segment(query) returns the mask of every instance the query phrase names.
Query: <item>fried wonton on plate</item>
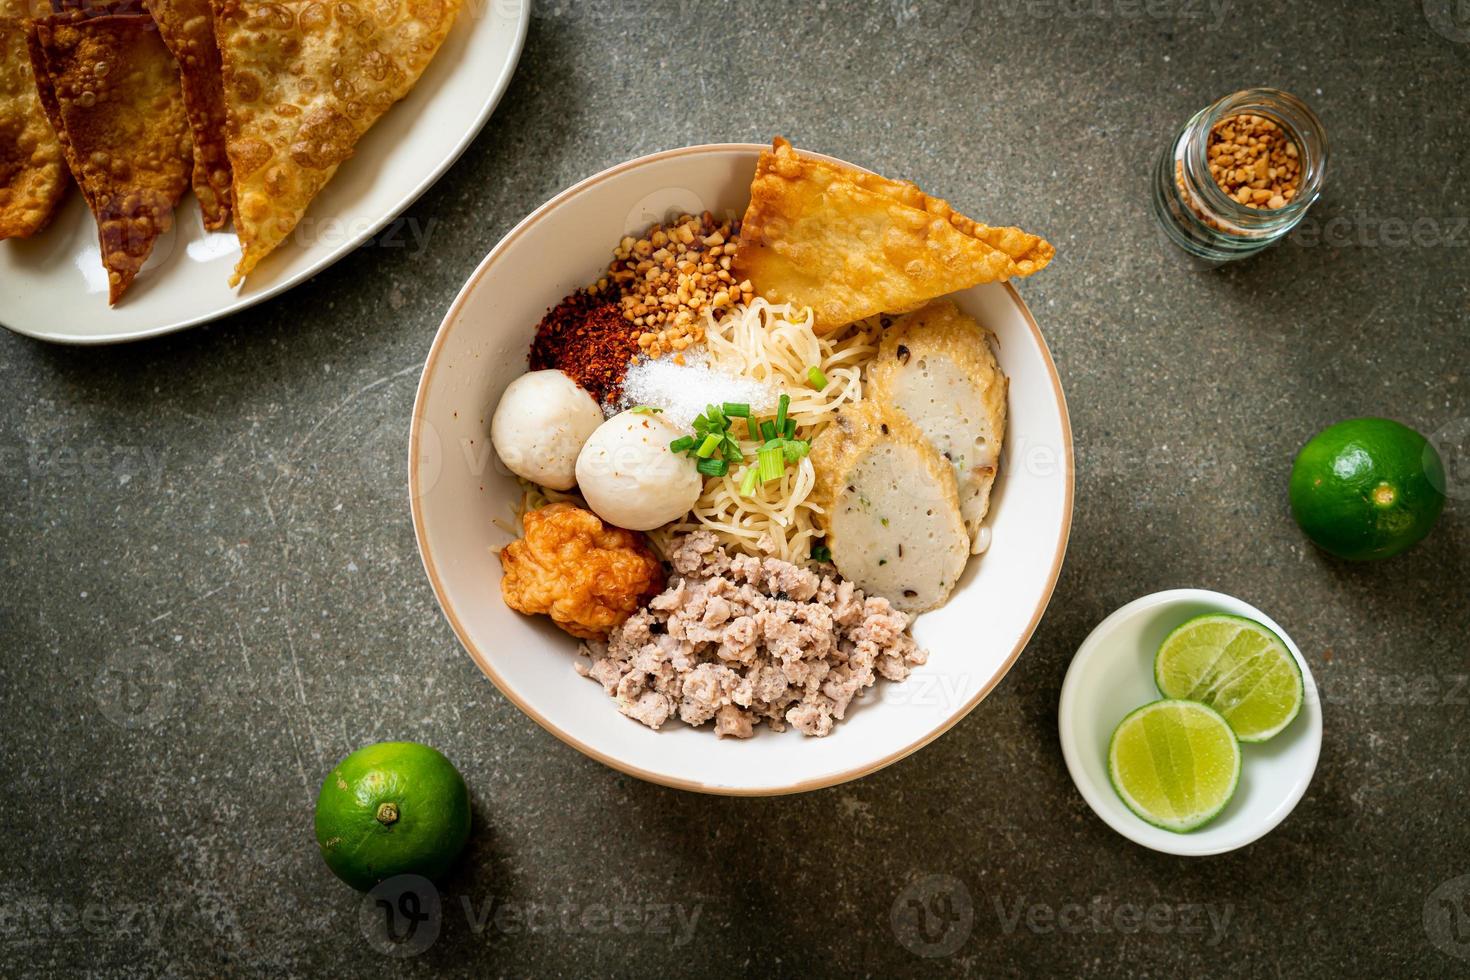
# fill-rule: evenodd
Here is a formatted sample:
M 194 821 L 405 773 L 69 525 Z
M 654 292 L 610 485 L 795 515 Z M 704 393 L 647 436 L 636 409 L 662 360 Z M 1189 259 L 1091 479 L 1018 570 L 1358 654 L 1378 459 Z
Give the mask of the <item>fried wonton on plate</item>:
M 293 231 L 313 199 L 379 116 L 411 90 L 445 39 L 462 0 L 390 0 L 322 2 L 315 0 L 212 0 L 218 44 L 223 61 L 228 153 L 233 172 L 235 225 L 243 253 L 229 284 L 236 285 Z
M 179 65 L 185 110 L 190 124 L 194 153 L 192 183 L 207 230 L 218 230 L 229 222 L 231 207 L 231 176 L 226 150 L 226 130 L 221 61 L 216 41 L 213 16 L 208 0 L 148 0 L 148 8 L 157 24 L 161 37 Z
M 950 292 L 1040 271 L 1055 254 L 1052 245 L 1019 229 L 989 227 L 957 213 L 945 201 L 927 196 L 916 186 L 799 154 L 787 140 L 777 137 L 771 150 L 761 153 L 733 267 L 740 278 L 751 280 L 756 292 L 774 302 L 789 302 L 813 308 L 819 332 L 827 332 L 876 313 L 904 313 Z
M 145 14 L 75 12 L 39 18 L 33 25 L 32 57 L 43 104 L 47 105 L 70 168 L 97 221 L 102 261 L 109 276 L 109 304 L 115 304 L 137 275 L 158 237 L 172 226 L 174 207 L 188 186 L 192 152 L 176 62 L 162 42 L 151 18 Z
M 40 17 L 52 12 L 51 0 L 0 0 L 0 17 L 17 19 L 27 25 L 35 18 Z
M 21 4 L 6 5 L 0 20 L 0 239 L 30 237 L 48 224 L 64 196 L 67 185 L 67 175 L 61 146 L 43 107 L 31 67 L 28 43 L 29 20 Z

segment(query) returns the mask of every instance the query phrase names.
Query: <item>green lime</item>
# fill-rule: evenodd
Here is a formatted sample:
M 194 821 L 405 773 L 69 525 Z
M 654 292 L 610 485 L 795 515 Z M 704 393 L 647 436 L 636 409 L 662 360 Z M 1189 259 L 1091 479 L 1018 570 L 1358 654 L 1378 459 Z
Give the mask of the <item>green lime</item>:
M 445 756 L 429 746 L 411 742 L 384 742 L 363 747 L 343 759 L 326 778 L 317 800 L 314 831 L 325 862 L 339 878 L 362 892 L 398 874 L 417 874 L 432 879 L 444 873 L 467 842 L 471 820 L 469 795 L 464 779 Z
M 1443 509 L 1445 480 L 1443 462 L 1432 444 L 1413 429 L 1391 420 L 1371 417 L 1347 420 L 1322 430 L 1301 449 L 1295 460 L 1288 488 L 1293 515 L 1307 536 L 1322 549 L 1341 558 L 1356 560 L 1383 559 L 1406 550 L 1429 533 Z
M 1154 669 L 1156 686 L 1165 697 L 1202 702 L 1221 714 L 1242 742 L 1263 742 L 1282 731 L 1299 713 L 1304 697 L 1304 679 L 1295 657 L 1276 634 L 1264 626 L 1243 617 L 1211 613 L 1189 620 L 1168 635 L 1155 656 Z
M 1159 700 L 1133 711 L 1119 724 L 1110 741 L 1108 759 L 1110 780 L 1120 797 L 1130 809 L 1147 822 L 1166 830 L 1182 833 L 1199 828 L 1219 814 L 1232 798 L 1240 778 L 1241 756 L 1238 742 L 1227 721 L 1207 705 L 1191 701 Z

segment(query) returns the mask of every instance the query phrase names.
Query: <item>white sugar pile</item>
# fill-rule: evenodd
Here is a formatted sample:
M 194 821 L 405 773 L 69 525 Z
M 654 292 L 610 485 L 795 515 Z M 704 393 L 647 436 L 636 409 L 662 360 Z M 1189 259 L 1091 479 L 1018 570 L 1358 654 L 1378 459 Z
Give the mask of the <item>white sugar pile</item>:
M 720 405 L 726 402 L 748 404 L 754 414 L 771 414 L 775 409 L 780 392 L 770 385 L 713 367 L 700 355 L 686 356 L 684 365 L 676 363 L 672 356 L 641 360 L 630 367 L 623 382 L 620 410 L 642 405 L 660 408 L 671 421 L 687 426 L 711 404 Z

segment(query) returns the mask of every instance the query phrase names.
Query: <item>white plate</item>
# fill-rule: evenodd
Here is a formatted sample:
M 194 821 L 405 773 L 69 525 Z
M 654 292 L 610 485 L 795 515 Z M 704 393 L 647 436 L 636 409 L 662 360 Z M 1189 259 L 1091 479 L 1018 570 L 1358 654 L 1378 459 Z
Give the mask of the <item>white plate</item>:
M 411 93 L 381 117 L 315 200 L 291 237 L 253 271 L 238 291 L 226 284 L 240 254 L 234 231 L 206 232 L 193 193 L 186 194 L 177 210 L 175 227 L 158 241 L 148 262 L 115 308 L 107 307 L 107 277 L 100 262 L 95 223 L 74 186 L 53 224 L 31 239 L 0 242 L 0 323 L 21 334 L 61 343 L 96 344 L 141 339 L 204 323 L 261 302 L 318 273 L 377 233 L 419 196 L 456 160 L 487 120 L 510 81 L 526 35 L 532 0 L 466 0 L 445 42 Z M 387 228 L 399 245 L 383 261 L 401 259 L 431 228 Z
M 1074 782 L 1091 809 L 1118 833 L 1143 846 L 1169 854 L 1195 856 L 1221 853 L 1239 848 L 1262 837 L 1285 819 L 1305 793 L 1317 765 L 1322 735 L 1322 711 L 1313 676 L 1298 647 L 1275 621 L 1244 601 L 1220 593 L 1197 589 L 1179 589 L 1148 595 L 1122 607 L 1097 626 L 1078 649 L 1063 685 L 1059 708 L 1059 730 L 1064 757 Z M 1163 697 L 1154 685 L 1153 656 L 1169 632 L 1194 616 L 1209 613 L 1226 613 L 1245 617 L 1265 625 L 1279 636 L 1299 663 L 1304 679 L 1304 706 L 1290 725 L 1267 743 L 1242 744 L 1242 773 L 1235 796 L 1219 816 L 1199 830 L 1182 835 L 1151 826 L 1127 808 L 1112 787 L 1107 770 L 1107 748 L 1117 724 L 1132 710 Z
M 1057 373 L 1038 328 L 1014 288 L 996 283 L 954 295 L 956 302 L 997 332 L 1000 364 L 1010 378 L 1009 429 L 992 505 L 993 545 L 969 569 L 947 606 L 918 618 L 915 635 L 931 652 L 929 663 L 900 685 L 881 681 L 825 739 L 761 730 L 752 740 L 717 739 L 708 726 L 695 730 L 674 721 L 656 732 L 621 715 L 600 685 L 575 674 L 576 642 L 542 618 L 511 612 L 500 599 L 501 566 L 492 551 L 512 540 L 493 520 L 509 523 L 521 492 L 491 452 L 487 425 L 504 387 L 526 370 L 526 353 L 540 317 L 568 293 L 597 277 L 620 238 L 676 210 L 742 214 L 760 147 L 737 143 L 673 150 L 619 165 L 560 194 L 512 230 L 482 262 L 448 312 L 432 346 L 417 395 L 410 445 L 410 492 L 415 530 L 425 567 L 445 614 L 473 659 L 510 699 L 555 735 L 589 755 L 634 776 L 678 787 L 714 793 L 757 795 L 808 790 L 861 776 L 911 753 L 955 724 L 995 686 L 1021 652 L 1045 609 L 1059 573 L 1071 522 L 1073 475 L 1070 427 Z

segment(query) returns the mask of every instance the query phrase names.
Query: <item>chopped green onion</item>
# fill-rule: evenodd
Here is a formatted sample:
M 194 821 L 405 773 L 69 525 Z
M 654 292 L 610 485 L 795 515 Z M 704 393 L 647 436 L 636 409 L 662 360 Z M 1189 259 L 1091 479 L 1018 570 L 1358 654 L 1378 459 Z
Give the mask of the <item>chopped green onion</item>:
M 780 397 L 778 403 L 778 410 L 775 422 L 775 426 L 778 431 L 784 431 L 786 424 L 790 401 L 790 396 L 784 393 Z
M 702 459 L 710 458 L 716 449 L 722 444 L 722 436 L 710 432 L 705 438 L 696 451 L 696 455 Z
M 828 383 L 828 379 L 819 367 L 814 366 L 808 369 L 807 376 L 808 382 L 812 388 L 818 391 L 824 390 Z
M 640 404 L 633 407 L 629 410 L 633 413 L 644 414 L 652 414 L 661 413 L 664 409 L 644 404 Z
M 723 428 L 728 424 L 723 414 L 719 408 L 713 404 L 707 405 L 705 414 L 711 425 Z
M 728 471 L 728 462 L 723 459 L 713 459 L 705 458 L 699 460 L 696 467 L 698 472 L 707 476 L 724 477 Z
M 761 428 L 753 417 L 747 417 L 747 427 L 750 439 L 757 440 L 761 440 Z
M 744 458 L 738 443 L 727 435 L 721 448 L 721 455 L 728 461 L 737 463 L 743 461 Z
M 802 448 L 807 444 L 797 440 L 788 440 L 783 443 L 783 451 L 784 457 L 787 463 L 797 463 L 806 453 Z
M 785 426 L 783 432 L 784 439 L 793 439 L 795 435 L 796 424 L 794 419 L 788 417 L 785 421 Z
M 763 438 L 768 441 L 773 440 L 778 438 L 778 431 L 776 425 L 768 420 L 761 423 L 760 427 L 760 431 Z
M 747 470 L 741 484 L 740 491 L 743 496 L 751 496 L 754 492 L 758 482 L 759 474 L 759 469 L 758 465 L 751 465 Z
M 778 446 L 771 448 L 763 448 L 758 454 L 760 475 L 759 479 L 763 482 L 781 478 L 785 471 L 783 450 Z
M 695 439 L 691 436 L 683 436 L 672 441 L 669 445 L 670 450 L 676 453 L 684 452 L 693 448 L 695 444 Z
M 728 417 L 733 418 L 737 417 L 746 418 L 750 417 L 750 406 L 746 403 L 731 403 L 727 402 L 722 405 L 723 414 Z
M 811 550 L 811 556 L 813 560 L 820 562 L 830 562 L 832 557 L 831 552 L 829 547 L 825 545 L 815 545 Z

